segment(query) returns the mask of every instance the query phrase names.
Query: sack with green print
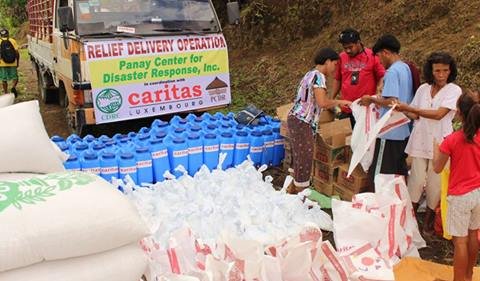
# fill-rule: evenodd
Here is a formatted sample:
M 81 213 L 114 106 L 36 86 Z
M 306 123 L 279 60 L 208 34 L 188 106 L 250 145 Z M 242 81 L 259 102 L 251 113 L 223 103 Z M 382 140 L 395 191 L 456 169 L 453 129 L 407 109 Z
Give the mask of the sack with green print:
M 10 180 L 0 181 L 0 272 L 33 264 L 46 260 L 48 261 L 88 255 L 105 251 L 123 246 L 138 241 L 149 233 L 133 205 L 116 188 L 100 177 L 90 174 L 78 172 L 64 172 L 39 176 L 23 180 Z

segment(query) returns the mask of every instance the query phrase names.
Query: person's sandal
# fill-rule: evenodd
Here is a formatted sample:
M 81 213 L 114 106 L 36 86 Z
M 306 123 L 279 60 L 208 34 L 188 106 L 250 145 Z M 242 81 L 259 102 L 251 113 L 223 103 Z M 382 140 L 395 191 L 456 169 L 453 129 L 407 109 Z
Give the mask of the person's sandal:
M 12 87 L 14 88 L 11 88 L 11 92 L 14 94 L 15 98 L 18 96 L 18 92 L 17 92 L 16 88 Z

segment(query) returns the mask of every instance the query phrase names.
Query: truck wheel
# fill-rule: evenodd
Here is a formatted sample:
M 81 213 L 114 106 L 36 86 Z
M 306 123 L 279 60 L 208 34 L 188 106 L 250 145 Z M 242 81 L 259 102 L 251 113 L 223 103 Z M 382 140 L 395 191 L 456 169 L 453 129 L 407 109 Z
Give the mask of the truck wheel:
M 38 89 L 40 97 L 40 99 L 43 103 L 48 104 L 55 102 L 55 92 L 50 89 L 48 89 L 47 83 L 45 77 L 41 72 L 38 66 L 36 68 L 37 73 Z

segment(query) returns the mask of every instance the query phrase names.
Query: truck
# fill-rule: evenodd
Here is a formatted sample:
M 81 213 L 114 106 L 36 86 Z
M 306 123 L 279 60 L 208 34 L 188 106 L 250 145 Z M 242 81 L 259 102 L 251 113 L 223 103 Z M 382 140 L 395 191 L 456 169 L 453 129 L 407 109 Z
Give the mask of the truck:
M 40 100 L 46 103 L 56 102 L 65 109 L 67 121 L 74 132 L 82 135 L 90 127 L 103 124 L 183 112 L 204 111 L 226 106 L 231 103 L 231 93 L 227 45 L 215 10 L 211 0 L 28 0 L 27 9 L 30 26 L 28 38 L 28 51 L 37 75 Z

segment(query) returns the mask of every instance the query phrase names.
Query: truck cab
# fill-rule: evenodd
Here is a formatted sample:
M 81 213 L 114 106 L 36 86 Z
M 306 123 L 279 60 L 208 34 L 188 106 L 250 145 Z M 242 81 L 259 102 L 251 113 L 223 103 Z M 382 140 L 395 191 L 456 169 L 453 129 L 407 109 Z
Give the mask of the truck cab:
M 231 101 L 227 46 L 213 4 L 208 0 L 29 0 L 27 5 L 30 23 L 29 46 L 30 56 L 37 72 L 39 88 L 43 102 L 57 102 L 65 108 L 69 125 L 78 133 L 88 126 L 189 111 L 203 111 L 228 105 Z

